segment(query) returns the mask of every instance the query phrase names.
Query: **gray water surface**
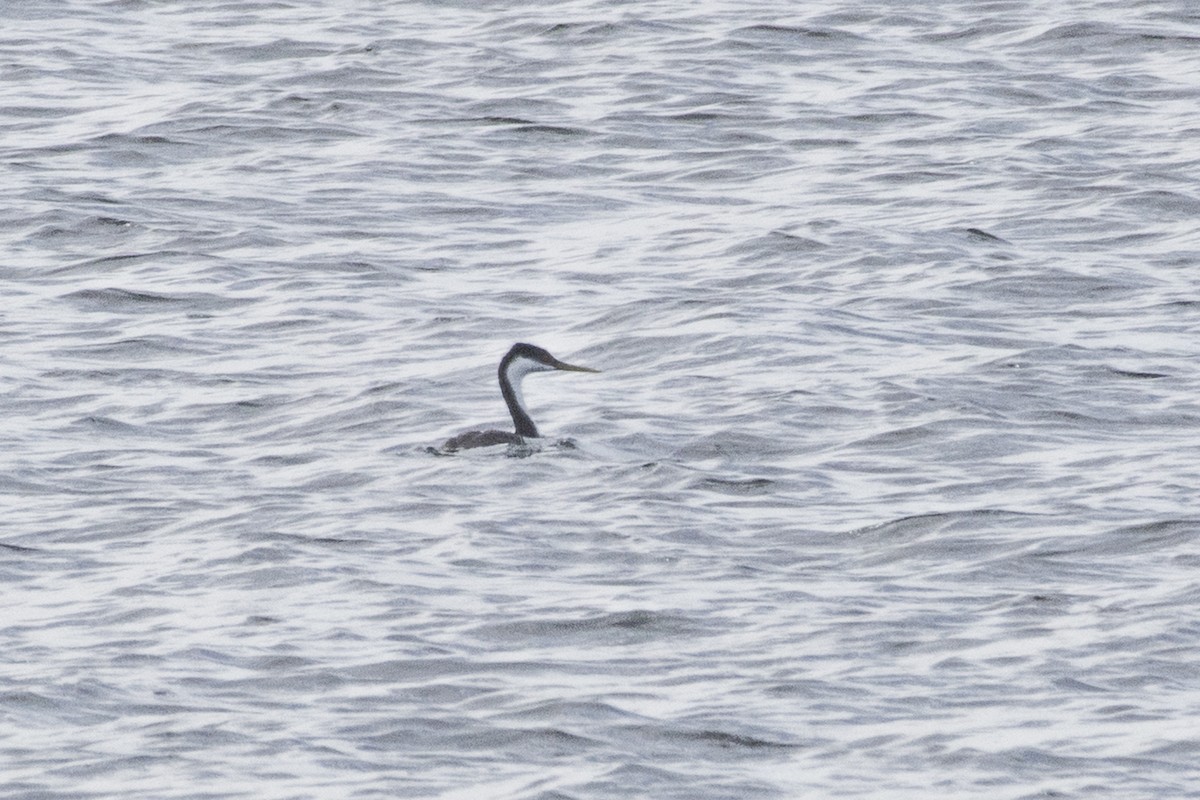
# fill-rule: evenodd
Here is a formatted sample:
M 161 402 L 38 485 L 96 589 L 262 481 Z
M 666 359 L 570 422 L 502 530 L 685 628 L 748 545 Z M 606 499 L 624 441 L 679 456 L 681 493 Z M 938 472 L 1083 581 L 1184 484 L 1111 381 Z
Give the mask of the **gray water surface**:
M 0 592 L 0 794 L 7 798 L 677 798 L 689 800 L 821 797 L 1200 798 L 1200 512 L 1200 188 L 1200 17 L 1188 2 L 743 3 L 563 3 L 37 2 L 7 8 L 0 43 L 0 242 Z M 530 376 L 524 390 L 545 442 L 438 457 L 427 450 L 466 428 L 509 425 L 495 381 L 496 362 L 518 340 L 604 372 Z

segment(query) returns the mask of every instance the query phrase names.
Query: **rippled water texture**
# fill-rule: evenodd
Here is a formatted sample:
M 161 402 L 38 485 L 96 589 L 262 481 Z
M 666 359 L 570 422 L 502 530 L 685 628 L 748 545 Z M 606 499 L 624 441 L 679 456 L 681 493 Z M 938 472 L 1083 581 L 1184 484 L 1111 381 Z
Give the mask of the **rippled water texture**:
M 39 0 L 5 6 L 0 46 L 2 301 L 0 305 L 0 795 L 6 798 L 501 798 L 551 800 L 837 797 L 1200 798 L 1200 512 L 1200 290 L 1200 16 L 1191 2 L 710 3 L 96 2 Z M 494 377 L 499 356 L 521 340 L 603 373 L 529 376 L 524 391 L 545 443 L 440 456 L 427 449 L 470 427 L 509 425 Z

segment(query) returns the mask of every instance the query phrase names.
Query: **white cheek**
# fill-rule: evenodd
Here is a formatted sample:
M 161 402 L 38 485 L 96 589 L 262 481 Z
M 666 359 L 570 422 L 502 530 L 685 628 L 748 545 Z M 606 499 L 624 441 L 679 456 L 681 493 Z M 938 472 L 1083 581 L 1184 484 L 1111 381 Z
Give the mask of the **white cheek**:
M 520 358 L 513 361 L 509 366 L 507 372 L 510 382 L 516 385 L 528 374 L 534 372 L 552 371 L 553 368 L 535 361 L 524 358 Z
M 506 371 L 508 379 L 518 405 L 523 409 L 527 409 L 523 396 L 522 387 L 522 380 L 528 374 L 534 372 L 553 371 L 553 368 L 532 360 L 524 358 L 519 358 L 510 363 Z

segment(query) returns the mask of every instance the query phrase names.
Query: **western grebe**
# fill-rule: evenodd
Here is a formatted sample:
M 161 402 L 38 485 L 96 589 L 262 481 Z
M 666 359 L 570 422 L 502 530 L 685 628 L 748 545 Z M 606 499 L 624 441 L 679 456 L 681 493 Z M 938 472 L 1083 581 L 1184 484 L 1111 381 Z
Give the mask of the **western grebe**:
M 539 438 L 540 434 L 524 405 L 521 389 L 522 379 L 531 372 L 554 371 L 566 371 L 598 373 L 596 369 L 568 364 L 557 359 L 544 349 L 530 344 L 516 343 L 500 361 L 498 375 L 501 392 L 514 422 L 515 432 L 493 430 L 465 432 L 448 440 L 442 448 L 446 452 L 504 444 L 522 444 L 526 438 Z

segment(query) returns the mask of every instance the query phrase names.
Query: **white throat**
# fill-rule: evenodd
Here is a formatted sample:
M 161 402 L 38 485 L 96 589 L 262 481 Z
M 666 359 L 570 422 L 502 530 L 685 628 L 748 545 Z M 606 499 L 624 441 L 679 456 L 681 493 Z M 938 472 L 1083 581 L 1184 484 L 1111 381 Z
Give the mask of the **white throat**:
M 512 389 L 514 397 L 519 407 L 528 415 L 528 410 L 523 397 L 522 388 L 522 382 L 525 376 L 532 372 L 553 371 L 553 368 L 539 362 L 523 357 L 519 357 L 510 362 L 506 370 L 506 377 Z

